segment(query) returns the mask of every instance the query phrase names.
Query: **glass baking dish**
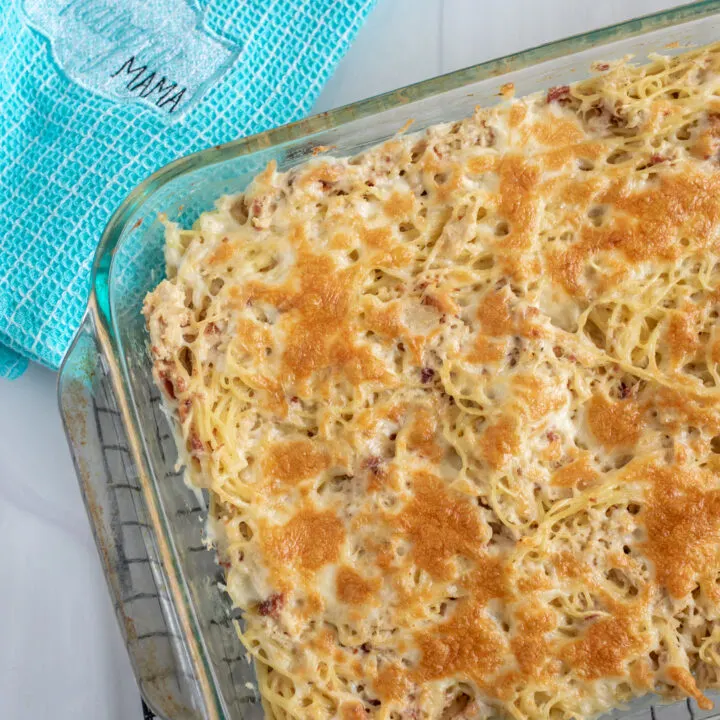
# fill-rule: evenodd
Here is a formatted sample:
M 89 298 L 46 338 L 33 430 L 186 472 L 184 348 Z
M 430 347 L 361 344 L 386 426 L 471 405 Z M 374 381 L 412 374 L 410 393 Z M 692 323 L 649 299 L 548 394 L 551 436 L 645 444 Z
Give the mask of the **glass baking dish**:
M 273 159 L 282 171 L 307 159 L 318 146 L 332 146 L 334 155 L 353 155 L 392 136 L 411 118 L 413 131 L 471 114 L 473 106 L 495 104 L 501 84 L 513 82 L 518 97 L 551 86 L 571 83 L 589 76 L 592 63 L 632 55 L 641 63 L 653 52 L 672 53 L 720 40 L 720 0 L 706 0 L 464 69 L 249 138 L 199 152 L 170 164 L 140 184 L 115 213 L 103 234 L 94 262 L 92 287 L 86 316 L 62 367 L 59 382 L 59 402 L 76 469 L 122 631 L 144 699 L 159 716 L 174 720 L 189 718 L 260 720 L 263 716 L 251 666 L 234 630 L 238 619 L 218 585 L 222 578 L 212 552 L 203 543 L 204 496 L 184 485 L 170 426 L 154 385 L 141 306 L 145 294 L 163 275 L 163 228 L 157 217 L 161 213 L 187 226 L 222 194 L 242 191 L 254 175 Z M 689 701 L 661 707 L 648 699 L 634 703 L 616 716 L 674 720 L 715 717 Z

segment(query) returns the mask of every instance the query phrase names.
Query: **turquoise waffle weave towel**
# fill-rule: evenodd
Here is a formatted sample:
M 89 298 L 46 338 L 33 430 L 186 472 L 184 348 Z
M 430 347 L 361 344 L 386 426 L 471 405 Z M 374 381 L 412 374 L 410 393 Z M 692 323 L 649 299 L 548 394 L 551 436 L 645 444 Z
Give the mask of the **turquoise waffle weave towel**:
M 57 368 L 85 311 L 93 253 L 107 220 L 130 190 L 153 171 L 181 155 L 301 118 L 310 109 L 323 84 L 351 42 L 374 0 L 0 0 L 0 376 L 13 377 L 23 372 L 28 358 Z

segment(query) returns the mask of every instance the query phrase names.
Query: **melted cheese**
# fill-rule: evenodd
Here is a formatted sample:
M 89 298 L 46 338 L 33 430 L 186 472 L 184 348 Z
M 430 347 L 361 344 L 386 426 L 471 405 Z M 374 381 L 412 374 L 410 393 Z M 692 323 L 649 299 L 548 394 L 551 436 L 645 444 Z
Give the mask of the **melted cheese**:
M 720 157 L 720 50 L 714 47 L 639 69 L 620 62 L 592 80 L 518 100 L 507 87 L 499 105 L 467 119 L 390 141 L 351 160 L 324 157 L 284 173 L 271 164 L 242 195 L 223 198 L 188 231 L 168 225 L 168 277 L 145 301 L 156 379 L 180 426 L 181 451 L 193 483 L 211 490 L 211 522 L 229 593 L 244 615 L 243 641 L 254 656 L 268 718 L 316 719 L 588 718 L 650 691 L 694 698 L 708 708 L 703 690 L 720 685 L 720 591 Z

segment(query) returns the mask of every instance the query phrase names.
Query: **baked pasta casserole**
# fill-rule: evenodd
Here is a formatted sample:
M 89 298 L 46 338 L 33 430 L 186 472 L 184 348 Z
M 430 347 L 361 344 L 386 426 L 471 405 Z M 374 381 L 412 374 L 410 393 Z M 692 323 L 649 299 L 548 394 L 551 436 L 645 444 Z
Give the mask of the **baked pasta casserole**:
M 209 523 L 229 595 L 243 614 L 241 640 L 254 658 L 266 716 L 271 719 L 432 720 L 503 718 L 590 718 L 652 691 L 667 699 L 690 697 L 703 709 L 713 707 L 703 690 L 718 687 L 720 676 L 720 224 L 720 50 L 718 45 L 637 67 L 626 61 L 596 66 L 591 80 L 518 99 L 506 85 L 496 106 L 416 134 L 401 134 L 351 159 L 323 155 L 282 173 L 271 163 L 241 195 L 222 198 L 188 230 L 167 222 L 167 277 L 145 300 L 155 376 L 177 425 L 180 454 L 192 484 L 210 492 Z

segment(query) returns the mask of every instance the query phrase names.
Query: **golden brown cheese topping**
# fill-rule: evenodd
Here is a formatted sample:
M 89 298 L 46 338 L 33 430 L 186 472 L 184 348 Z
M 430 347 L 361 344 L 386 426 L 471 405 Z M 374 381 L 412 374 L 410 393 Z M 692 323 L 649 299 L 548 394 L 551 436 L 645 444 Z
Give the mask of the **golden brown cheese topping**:
M 403 529 L 411 544 L 411 552 L 416 566 L 428 572 L 431 577 L 447 578 L 453 575 L 448 564 L 451 559 L 459 555 L 472 556 L 481 544 L 484 534 L 478 514 L 469 499 L 452 497 L 440 479 L 424 472 L 415 474 L 412 483 L 413 497 L 393 523 Z
M 503 464 L 518 452 L 520 443 L 520 436 L 518 432 L 518 423 L 515 417 L 502 416 L 496 423 L 489 425 L 484 431 L 480 443 L 481 452 L 488 464 L 494 469 L 500 468 Z
M 589 679 L 595 679 L 603 677 L 622 677 L 626 672 L 627 659 L 643 648 L 638 635 L 637 618 L 624 614 L 605 618 L 590 623 L 582 638 L 571 644 L 567 649 L 568 657 L 571 663 L 575 665 L 580 676 Z
M 559 486 L 571 487 L 575 487 L 581 490 L 591 484 L 599 478 L 599 474 L 591 465 L 588 457 L 584 455 L 557 469 L 552 476 L 552 483 Z
M 414 680 L 424 682 L 454 675 L 460 675 L 472 680 L 484 689 L 503 662 L 508 650 L 507 641 L 481 609 L 472 603 L 467 602 L 460 604 L 452 618 L 436 627 L 430 632 L 421 633 L 416 636 L 416 641 L 421 653 L 421 661 L 411 674 Z
M 682 598 L 692 591 L 703 576 L 717 577 L 717 566 L 720 561 L 720 488 L 717 484 L 716 474 L 697 469 L 689 470 L 682 467 L 653 468 L 649 479 L 651 486 L 645 511 L 645 523 L 648 535 L 646 551 L 655 564 L 657 581 L 662 584 L 673 597 Z
M 337 587 L 336 592 L 337 596 L 342 602 L 353 605 L 364 604 L 370 600 L 374 591 L 377 590 L 378 583 L 366 580 L 351 568 L 344 566 L 337 571 L 336 583 Z
M 557 617 L 554 611 L 543 607 L 538 603 L 529 603 L 519 607 L 515 614 L 516 622 L 516 634 L 511 640 L 511 646 L 519 668 L 519 673 L 513 673 L 511 682 L 517 677 L 538 678 L 544 675 L 558 673 L 558 660 L 552 657 L 552 651 L 548 637 L 551 632 L 557 628 Z
M 340 546 L 344 538 L 344 531 L 341 523 L 332 511 L 319 512 L 312 509 L 300 510 L 288 523 L 278 527 L 266 529 L 264 533 L 264 551 L 270 561 L 276 563 L 276 571 L 282 574 L 282 563 L 289 563 L 304 571 L 313 572 L 334 561 L 339 557 Z
M 266 716 L 278 720 L 491 720 L 575 720 L 596 716 L 650 691 L 711 705 L 703 691 L 720 686 L 720 174 L 720 48 L 710 47 L 640 69 L 620 61 L 586 82 L 516 100 L 512 87 L 501 90 L 497 107 L 477 110 L 472 117 L 393 139 L 352 159 L 321 157 L 284 172 L 271 165 L 240 195 L 223 198 L 190 229 L 167 226 L 168 277 L 148 296 L 145 307 L 157 382 L 178 422 L 178 444 L 192 482 L 210 492 L 210 521 L 232 601 L 243 610 L 242 642 L 255 659 Z
M 276 479 L 286 483 L 295 484 L 313 477 L 328 467 L 329 462 L 327 452 L 319 448 L 308 439 L 294 440 L 276 443 L 270 446 L 264 459 L 263 470 L 268 478 Z
M 598 442 L 607 450 L 611 450 L 615 448 L 631 447 L 636 444 L 642 430 L 642 420 L 640 412 L 635 403 L 631 400 L 612 401 L 599 394 L 593 396 L 588 405 L 588 427 Z

